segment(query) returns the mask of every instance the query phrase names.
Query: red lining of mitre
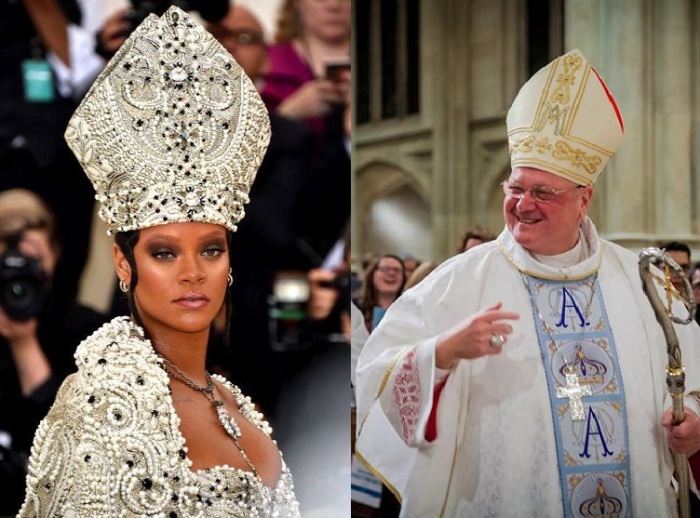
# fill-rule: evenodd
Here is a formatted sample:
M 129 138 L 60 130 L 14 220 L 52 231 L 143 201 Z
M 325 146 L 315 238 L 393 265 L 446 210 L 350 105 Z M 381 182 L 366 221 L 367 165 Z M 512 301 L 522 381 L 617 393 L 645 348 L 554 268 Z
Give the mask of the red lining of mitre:
M 613 107 L 623 132 L 624 134 L 624 125 L 621 113 L 614 98 L 607 87 L 605 83 L 602 79 L 598 73 L 595 68 L 591 67 L 592 71 L 593 71 L 600 82 L 610 102 Z

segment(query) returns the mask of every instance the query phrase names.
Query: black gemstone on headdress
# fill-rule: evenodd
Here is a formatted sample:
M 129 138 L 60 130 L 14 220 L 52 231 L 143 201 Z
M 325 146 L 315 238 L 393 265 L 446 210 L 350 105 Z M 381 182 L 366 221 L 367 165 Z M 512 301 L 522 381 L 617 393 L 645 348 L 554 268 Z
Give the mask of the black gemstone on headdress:
M 143 377 L 139 375 L 136 379 L 136 383 L 139 385 L 144 385 L 145 382 Z
M 92 396 L 89 396 L 88 401 L 89 404 L 95 404 L 93 403 L 97 400 L 96 399 L 94 395 L 90 395 Z
M 88 454 L 89 455 L 85 455 L 84 460 L 85 462 L 89 462 L 91 458 L 92 457 Z
M 153 484 L 150 478 L 144 478 L 142 482 L 143 487 L 147 490 L 149 490 L 152 488 Z
M 103 365 L 107 363 L 107 360 L 103 358 L 101 358 L 98 360 L 98 364 L 99 364 Z
M 127 459 L 126 464 L 129 468 L 132 468 L 134 466 L 134 462 L 132 460 L 128 460 Z

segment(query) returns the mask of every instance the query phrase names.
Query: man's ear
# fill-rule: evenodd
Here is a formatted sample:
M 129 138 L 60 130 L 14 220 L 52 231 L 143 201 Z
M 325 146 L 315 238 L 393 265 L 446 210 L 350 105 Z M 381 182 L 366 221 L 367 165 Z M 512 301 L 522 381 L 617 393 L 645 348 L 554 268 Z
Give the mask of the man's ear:
M 128 261 L 126 257 L 119 247 L 115 242 L 113 245 L 113 259 L 116 272 L 120 280 L 129 285 L 131 278 L 131 266 Z
M 581 218 L 587 215 L 594 192 L 593 186 L 584 186 L 584 192 L 582 196 Z

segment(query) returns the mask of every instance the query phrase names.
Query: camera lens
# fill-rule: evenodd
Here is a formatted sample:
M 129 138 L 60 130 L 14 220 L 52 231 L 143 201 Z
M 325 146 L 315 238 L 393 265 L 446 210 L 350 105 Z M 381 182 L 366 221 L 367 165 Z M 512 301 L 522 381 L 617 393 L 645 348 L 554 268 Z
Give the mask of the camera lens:
M 43 299 L 42 289 L 40 284 L 36 279 L 26 278 L 13 278 L 3 284 L 0 290 L 0 304 L 9 317 L 16 320 L 21 321 L 27 320 L 34 317 L 39 313 Z
M 30 283 L 28 283 L 26 279 L 16 279 L 7 285 L 3 299 L 16 308 L 26 308 L 32 301 L 33 294 L 34 290 Z
M 0 306 L 10 319 L 21 321 L 25 321 L 37 316 L 42 308 L 46 293 L 46 277 L 38 259 L 23 255 L 14 244 L 0 256 Z

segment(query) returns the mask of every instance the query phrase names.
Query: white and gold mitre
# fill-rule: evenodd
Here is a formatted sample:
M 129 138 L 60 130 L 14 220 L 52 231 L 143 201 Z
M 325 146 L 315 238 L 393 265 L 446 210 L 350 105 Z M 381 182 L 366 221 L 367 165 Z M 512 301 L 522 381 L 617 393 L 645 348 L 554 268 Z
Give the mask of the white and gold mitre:
M 100 206 L 99 215 L 106 222 L 109 234 L 177 222 L 205 222 L 223 225 L 235 232 L 237 222 L 243 218 L 249 191 L 270 139 L 270 125 L 267 111 L 253 84 L 230 54 L 201 26 L 182 10 L 172 6 L 161 18 L 151 15 L 133 32 L 91 87 L 69 122 L 65 138 L 93 184 Z
M 581 185 L 592 185 L 621 142 L 624 129 L 622 117 L 614 99 L 603 81 L 579 50 L 574 50 L 556 59 L 540 70 L 521 88 L 507 115 L 507 127 L 512 167 L 531 167 L 547 171 Z

